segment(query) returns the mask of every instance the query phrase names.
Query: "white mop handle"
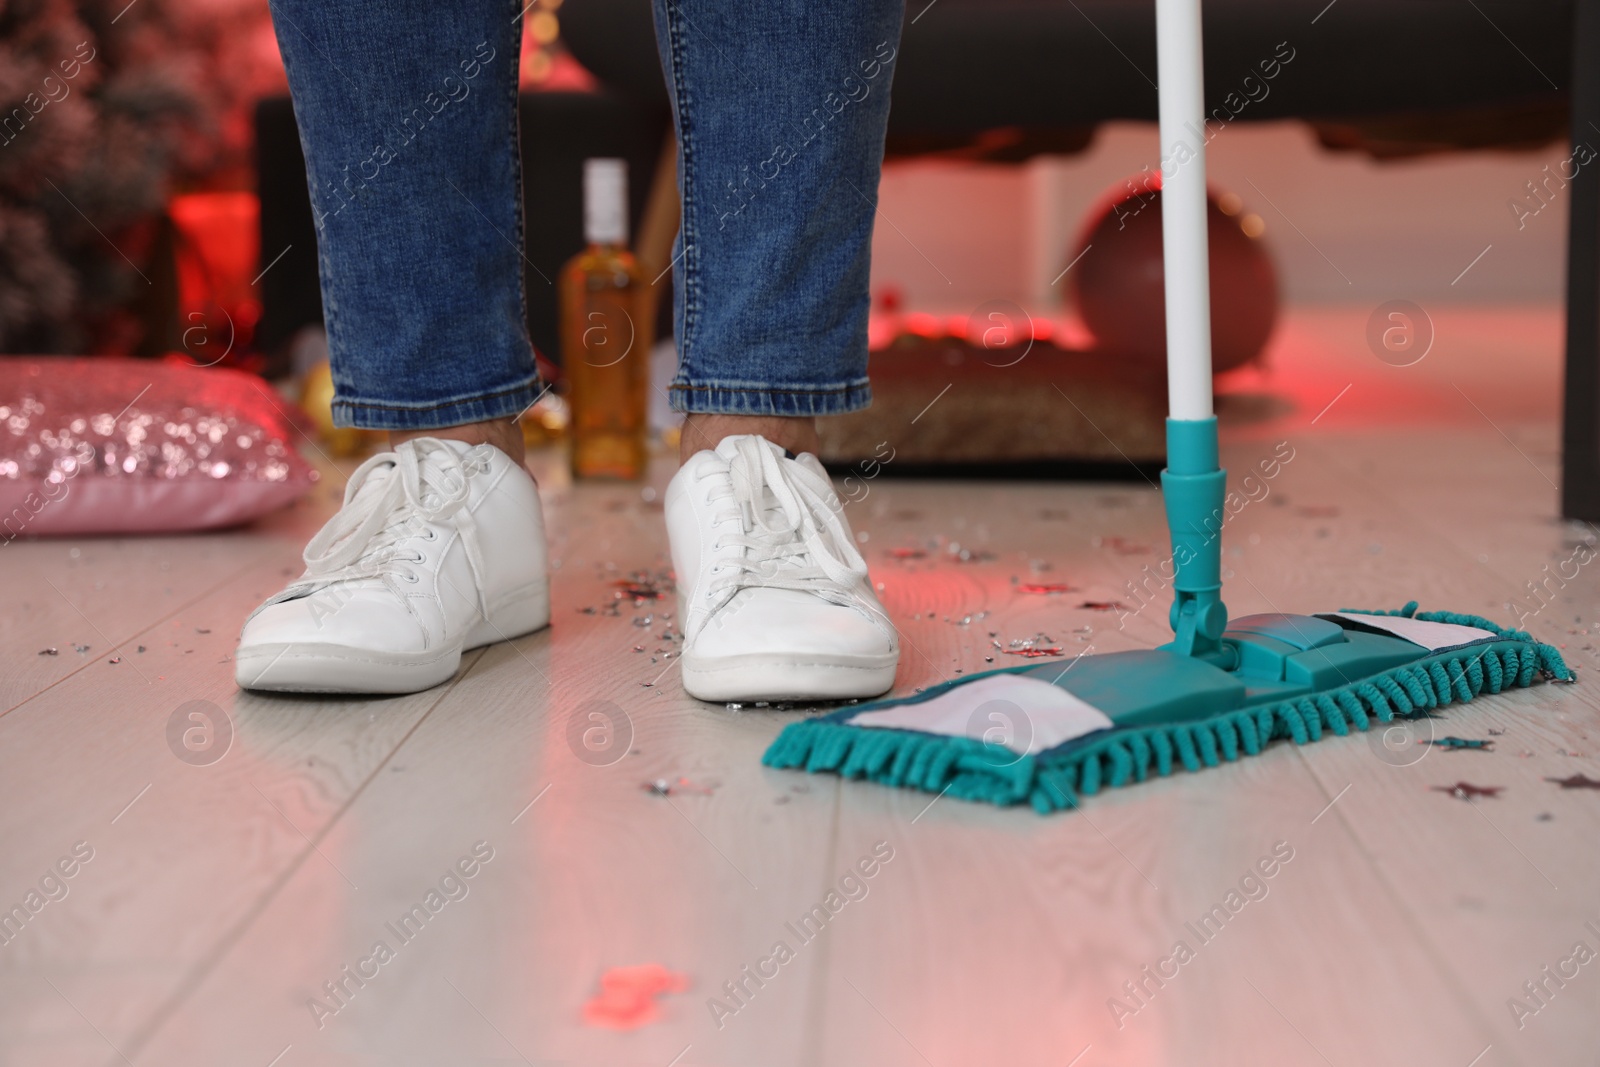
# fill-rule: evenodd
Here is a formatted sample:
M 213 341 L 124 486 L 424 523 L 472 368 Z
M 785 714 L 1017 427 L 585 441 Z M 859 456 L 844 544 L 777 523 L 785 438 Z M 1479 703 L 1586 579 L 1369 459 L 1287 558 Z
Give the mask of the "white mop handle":
M 1201 7 L 1200 0 L 1156 0 L 1159 118 L 1163 183 L 1162 206 L 1169 407 L 1173 419 L 1200 420 L 1213 415 L 1210 332 Z

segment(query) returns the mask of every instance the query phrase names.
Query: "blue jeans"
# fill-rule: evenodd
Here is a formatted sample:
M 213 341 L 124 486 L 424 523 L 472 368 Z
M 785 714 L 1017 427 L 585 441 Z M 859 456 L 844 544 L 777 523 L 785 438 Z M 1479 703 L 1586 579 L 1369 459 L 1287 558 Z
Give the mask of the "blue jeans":
M 428 429 L 517 416 L 541 391 L 527 330 L 516 99 L 522 3 L 511 0 L 272 0 L 271 7 L 294 101 L 318 234 L 319 265 L 339 424 L 375 429 Z M 671 402 L 681 412 L 803 416 L 844 413 L 869 404 L 866 335 L 870 247 L 902 0 L 655 1 L 656 35 L 673 102 L 683 214 L 677 246 L 675 328 L 680 363 Z

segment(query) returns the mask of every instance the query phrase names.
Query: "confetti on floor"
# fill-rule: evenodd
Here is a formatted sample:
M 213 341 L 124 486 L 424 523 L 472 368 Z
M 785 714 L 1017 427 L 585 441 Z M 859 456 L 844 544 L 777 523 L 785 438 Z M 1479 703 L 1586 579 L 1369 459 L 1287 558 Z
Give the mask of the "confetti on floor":
M 645 572 L 638 572 L 632 578 L 615 580 L 611 583 L 619 598 L 639 600 L 655 600 L 664 598 L 670 590 L 672 585 L 670 578 L 664 575 L 653 576 Z
M 1563 779 L 1559 778 L 1547 777 L 1545 781 L 1557 784 L 1564 790 L 1571 789 L 1600 789 L 1600 780 L 1591 779 L 1586 774 L 1580 773 Z
M 599 992 L 582 1006 L 582 1019 L 587 1026 L 619 1030 L 633 1030 L 660 1020 L 663 1014 L 657 997 L 663 994 L 685 992 L 689 987 L 688 976 L 654 963 L 610 968 L 601 975 Z
M 675 780 L 659 778 L 640 784 L 642 789 L 655 795 L 668 796 L 685 793 L 709 796 L 713 794 L 719 782 L 696 783 L 685 777 L 680 777 Z
M 1505 787 L 1482 787 L 1464 782 L 1459 782 L 1449 786 L 1431 786 L 1431 790 L 1446 793 L 1459 799 L 1468 800 L 1478 796 L 1495 798 Z
M 1493 741 L 1480 739 L 1468 739 L 1452 736 L 1445 736 L 1429 741 L 1430 746 L 1456 750 L 1467 750 L 1492 751 Z
M 1120 555 L 1130 555 L 1147 554 L 1151 552 L 1150 545 L 1134 542 L 1120 536 L 1111 536 L 1103 539 L 1102 544 L 1110 548 Z

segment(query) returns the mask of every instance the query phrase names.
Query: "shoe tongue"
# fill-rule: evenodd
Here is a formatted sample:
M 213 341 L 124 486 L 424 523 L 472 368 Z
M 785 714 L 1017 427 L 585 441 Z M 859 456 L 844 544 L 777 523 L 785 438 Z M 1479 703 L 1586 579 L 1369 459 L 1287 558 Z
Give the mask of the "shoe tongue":
M 798 456 L 790 456 L 796 463 L 826 481 L 830 479 L 827 472 L 816 455 L 809 453 L 803 453 Z
M 425 471 L 429 465 L 426 451 L 418 453 L 417 442 L 426 440 L 435 445 L 443 445 L 462 459 L 477 446 L 467 442 L 440 438 L 414 438 L 401 443 L 388 453 L 378 453 L 372 459 L 381 461 L 374 465 L 350 502 L 354 504 L 383 494 L 393 479 L 399 478 L 399 454 L 406 452 L 417 453 L 416 458 Z M 425 474 L 422 487 L 426 505 L 434 503 L 440 491 L 436 485 L 431 485 Z
M 758 519 L 765 519 L 768 525 L 782 526 L 787 524 L 770 486 L 763 484 L 754 499 L 741 499 L 744 526 L 749 531 Z M 723 439 L 714 451 L 718 458 L 731 465 L 739 458 L 741 442 L 754 442 L 758 448 L 765 448 L 782 457 L 786 454 L 782 449 L 758 435 L 737 435 Z M 743 484 L 744 478 L 729 472 L 737 491 L 748 489 Z M 759 478 L 759 473 L 746 470 L 746 476 L 753 475 Z
M 492 452 L 492 446 L 480 445 L 453 439 L 428 437 L 412 439 L 399 445 L 395 451 L 410 449 L 415 453 L 421 473 L 421 484 L 424 506 L 436 506 L 446 486 L 453 492 L 458 490 L 460 480 L 474 472 L 487 469 L 489 459 L 486 455 L 475 462 L 470 458 L 481 449 Z M 436 450 L 441 446 L 455 457 L 457 464 L 453 465 Z M 433 447 L 429 449 L 417 448 L 424 442 Z
M 761 446 L 784 458 L 795 458 L 779 446 L 759 435 L 748 434 L 731 436 L 723 439 L 715 449 L 716 454 L 725 461 L 730 461 L 737 455 L 741 442 L 748 441 L 755 441 Z
M 425 440 L 448 447 L 463 457 L 479 445 L 457 439 L 445 438 L 423 437 L 425 438 L 414 438 L 398 447 L 403 448 L 412 442 Z
M 424 437 L 410 439 L 400 444 L 393 450 L 397 453 L 407 451 L 416 453 L 420 462 L 426 458 L 426 452 L 419 449 L 418 445 L 424 442 L 434 446 L 442 446 L 453 452 L 458 458 L 465 459 L 467 455 L 480 446 L 467 442 L 453 439 Z

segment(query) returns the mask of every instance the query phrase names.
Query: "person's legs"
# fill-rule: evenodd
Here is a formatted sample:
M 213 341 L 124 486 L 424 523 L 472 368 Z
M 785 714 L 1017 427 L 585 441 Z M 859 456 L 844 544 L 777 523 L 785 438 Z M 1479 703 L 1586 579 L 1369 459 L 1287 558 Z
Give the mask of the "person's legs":
M 522 221 L 516 104 L 521 7 L 510 0 L 472 0 L 444 5 L 322 0 L 274 0 L 271 6 L 300 129 L 318 238 L 324 310 L 336 396 L 333 409 L 338 424 L 409 433 L 508 421 L 527 407 L 539 392 L 523 297 Z
M 367 0 L 273 0 L 272 9 L 305 151 L 339 424 L 389 431 L 394 450 L 370 458 L 351 478 L 342 508 L 306 547 L 306 572 L 247 619 L 236 656 L 236 679 L 244 688 L 325 692 L 411 692 L 453 676 L 464 650 L 541 628 L 550 618 L 542 518 L 537 489 L 521 465 L 522 441 L 512 419 L 536 399 L 538 383 L 523 303 L 521 193 L 516 121 L 520 7 L 511 0 L 470 0 L 442 5 Z
M 871 402 L 866 373 L 869 257 L 892 76 L 903 14 L 900 0 L 845 3 L 802 0 L 759 4 L 654 0 L 658 45 L 672 96 L 679 135 L 679 179 L 683 202 L 675 306 L 680 371 L 671 388 L 673 407 L 688 413 L 681 448 L 685 458 L 733 434 L 757 432 L 796 453 L 816 448 L 813 417 L 855 411 Z
M 899 0 L 856 2 L 793 0 L 754 5 L 715 0 L 655 0 L 656 31 L 677 120 L 683 222 L 678 241 L 675 323 L 680 367 L 670 399 L 687 416 L 679 446 L 684 464 L 667 491 L 666 516 L 680 595 L 685 689 L 702 700 L 827 699 L 871 696 L 890 688 L 898 659 L 897 633 L 878 603 L 837 496 L 816 458 L 816 417 L 855 411 L 871 402 L 866 373 L 870 244 L 902 8 Z

